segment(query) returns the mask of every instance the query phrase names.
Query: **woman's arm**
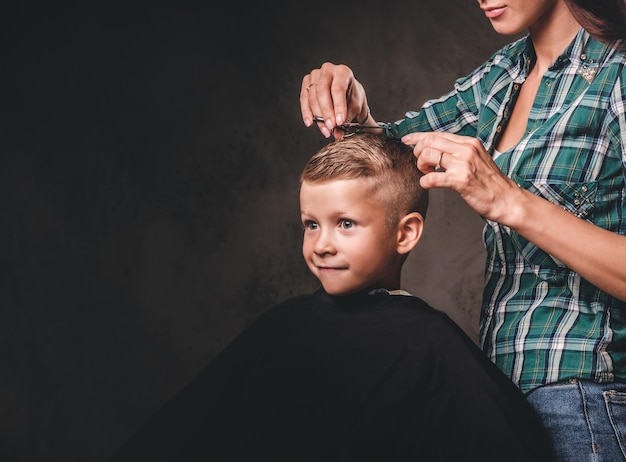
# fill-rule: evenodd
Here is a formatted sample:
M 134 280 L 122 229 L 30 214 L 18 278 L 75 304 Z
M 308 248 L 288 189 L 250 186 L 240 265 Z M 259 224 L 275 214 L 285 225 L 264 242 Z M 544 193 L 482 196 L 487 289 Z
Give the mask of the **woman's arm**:
M 509 227 L 601 289 L 621 300 L 626 302 L 626 237 L 601 228 L 573 215 L 554 204 L 521 188 L 500 171 L 478 139 L 443 133 L 413 133 L 404 137 L 403 142 L 413 145 L 418 167 L 427 174 L 420 180 L 424 188 L 444 187 L 455 190 L 481 216 Z M 434 171 L 437 164 L 445 171 Z
M 626 302 L 626 237 L 596 226 L 589 222 L 575 216 L 556 205 L 526 190 L 518 188 L 522 194 L 516 200 L 509 215 L 504 217 L 502 223 L 509 222 L 511 228 L 579 274 L 584 278 L 599 288 L 621 300 Z

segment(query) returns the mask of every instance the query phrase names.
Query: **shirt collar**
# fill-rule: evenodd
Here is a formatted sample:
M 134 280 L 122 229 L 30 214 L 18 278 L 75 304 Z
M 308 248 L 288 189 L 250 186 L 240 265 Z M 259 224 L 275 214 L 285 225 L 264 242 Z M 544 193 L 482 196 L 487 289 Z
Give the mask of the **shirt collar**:
M 607 59 L 614 47 L 612 44 L 606 44 L 597 40 L 590 36 L 591 35 L 581 27 L 572 41 L 564 51 L 555 61 L 550 67 L 548 71 L 557 71 L 570 64 L 587 82 L 591 83 L 597 72 L 601 64 Z M 522 82 L 528 74 L 536 58 L 535 51 L 530 36 L 525 36 L 525 44 L 520 55 L 518 64 L 521 72 Z
M 571 62 L 574 66 L 579 67 L 583 65 L 597 64 L 606 50 L 607 46 L 596 40 L 591 38 L 588 32 L 581 28 L 574 39 L 562 54 L 558 57 L 556 61 L 551 67 L 551 69 L 556 69 L 563 66 L 566 62 Z
M 393 295 L 414 296 L 406 291 L 400 289 L 390 290 L 383 288 L 364 290 L 349 295 L 339 296 L 331 296 L 321 287 L 315 292 L 316 296 L 328 303 L 342 308 L 353 309 L 359 309 L 376 302 L 382 298 Z
M 368 295 L 373 295 L 383 293 L 383 294 L 392 295 L 413 296 L 412 294 L 402 289 L 390 290 L 382 288 L 378 288 L 380 289 L 375 289 L 368 292 Z
M 549 69 L 555 71 L 560 69 L 570 63 L 577 72 L 590 84 L 600 67 L 613 51 L 613 44 L 609 44 L 601 42 L 591 37 L 589 33 L 581 28 L 571 43 L 557 59 Z

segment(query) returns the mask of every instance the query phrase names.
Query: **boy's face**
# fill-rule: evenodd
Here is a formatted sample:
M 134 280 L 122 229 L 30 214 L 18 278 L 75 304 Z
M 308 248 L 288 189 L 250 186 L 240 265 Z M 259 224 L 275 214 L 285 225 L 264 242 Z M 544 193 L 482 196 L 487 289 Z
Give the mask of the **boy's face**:
M 303 256 L 310 270 L 320 281 L 326 292 L 332 295 L 347 295 L 363 289 L 380 288 L 396 289 L 400 276 L 401 260 L 396 249 L 396 229 L 389 227 L 384 202 L 371 193 L 371 179 L 351 179 L 349 180 L 335 180 L 322 183 L 303 182 L 300 192 L 301 219 L 304 227 L 303 248 Z

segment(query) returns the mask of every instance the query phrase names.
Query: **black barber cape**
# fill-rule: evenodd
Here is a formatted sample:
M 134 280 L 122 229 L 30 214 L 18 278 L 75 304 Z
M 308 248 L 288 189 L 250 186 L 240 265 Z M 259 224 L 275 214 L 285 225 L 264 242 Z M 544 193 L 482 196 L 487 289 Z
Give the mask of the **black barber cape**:
M 454 322 L 416 297 L 382 293 L 333 298 L 320 289 L 314 294 L 292 298 L 270 309 L 233 341 L 221 354 L 119 450 L 110 462 L 131 461 L 383 461 L 546 461 L 542 427 L 520 391 L 496 368 Z

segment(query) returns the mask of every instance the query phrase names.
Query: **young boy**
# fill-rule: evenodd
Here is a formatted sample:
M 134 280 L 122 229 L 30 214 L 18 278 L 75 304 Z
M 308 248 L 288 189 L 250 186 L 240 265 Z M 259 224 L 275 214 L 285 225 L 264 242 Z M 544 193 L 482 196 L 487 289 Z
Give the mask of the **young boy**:
M 428 199 L 418 182 L 420 177 L 410 147 L 381 136 L 359 134 L 323 147 L 304 167 L 300 191 L 301 216 L 304 229 L 303 252 L 307 265 L 323 286 L 313 294 L 296 297 L 273 307 L 235 339 L 203 372 L 123 447 L 113 460 L 310 461 L 452 461 L 467 460 L 496 461 L 548 461 L 542 429 L 522 394 L 447 316 L 400 289 L 401 266 L 421 236 Z

